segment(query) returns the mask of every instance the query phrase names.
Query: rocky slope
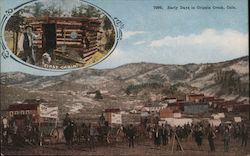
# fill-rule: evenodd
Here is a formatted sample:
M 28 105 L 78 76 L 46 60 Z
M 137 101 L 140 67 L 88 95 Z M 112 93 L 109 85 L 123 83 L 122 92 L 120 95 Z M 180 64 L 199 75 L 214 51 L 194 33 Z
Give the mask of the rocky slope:
M 104 108 L 113 106 L 120 107 L 125 106 L 133 100 L 144 100 L 153 94 L 168 95 L 195 93 L 201 93 L 229 99 L 235 99 L 240 101 L 246 99 L 248 102 L 249 84 L 249 57 L 245 56 L 240 58 L 228 61 L 216 63 L 200 64 L 172 65 L 145 63 L 136 63 L 124 65 L 113 69 L 105 69 L 101 70 L 93 69 L 84 69 L 59 76 L 48 77 L 42 76 L 34 76 L 18 72 L 14 73 L 1 73 L 1 104 L 5 105 L 28 98 L 44 98 L 55 103 L 60 103 L 68 109 L 70 105 L 77 105 L 80 109 L 99 107 Z M 89 92 L 100 90 L 104 97 L 102 100 L 95 100 L 86 93 Z M 84 107 L 80 106 L 79 104 L 84 103 Z M 132 100 L 130 95 L 134 95 Z

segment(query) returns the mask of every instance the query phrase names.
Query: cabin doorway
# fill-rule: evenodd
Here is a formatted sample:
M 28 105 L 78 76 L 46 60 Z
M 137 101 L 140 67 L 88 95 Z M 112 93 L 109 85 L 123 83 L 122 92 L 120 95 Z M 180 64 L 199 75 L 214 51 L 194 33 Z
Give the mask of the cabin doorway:
M 56 50 L 56 24 L 44 24 L 42 25 L 43 31 L 43 48 L 44 52 L 46 52 L 50 54 L 52 56 L 53 56 L 53 52 L 55 48 Z

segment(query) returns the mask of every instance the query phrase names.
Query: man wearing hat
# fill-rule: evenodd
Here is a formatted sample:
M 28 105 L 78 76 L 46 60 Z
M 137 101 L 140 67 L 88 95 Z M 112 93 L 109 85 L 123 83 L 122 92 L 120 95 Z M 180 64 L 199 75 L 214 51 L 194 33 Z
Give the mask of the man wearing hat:
M 29 26 L 26 26 L 24 31 L 20 37 L 19 41 L 18 42 L 18 46 L 19 52 L 23 53 L 24 55 L 22 59 L 22 60 L 26 62 L 30 62 L 31 64 L 35 64 L 35 57 L 33 47 L 33 39 L 36 38 L 40 37 L 40 35 L 35 35 L 32 31 L 33 28 L 32 27 L 28 25 Z
M 69 124 L 70 124 L 71 120 L 70 116 L 69 118 L 69 113 L 67 113 L 66 112 L 65 117 L 63 121 L 63 125 L 65 129 Z

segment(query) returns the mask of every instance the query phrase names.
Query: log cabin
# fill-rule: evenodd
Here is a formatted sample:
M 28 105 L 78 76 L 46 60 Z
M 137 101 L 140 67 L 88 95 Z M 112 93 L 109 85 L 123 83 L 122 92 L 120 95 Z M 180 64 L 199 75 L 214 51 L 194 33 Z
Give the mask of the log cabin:
M 83 60 L 88 61 L 92 55 L 96 53 L 98 49 L 98 33 L 103 33 L 100 31 L 102 20 L 95 18 L 89 18 L 84 16 L 78 17 L 51 17 L 45 16 L 43 17 L 28 17 L 27 21 L 33 28 L 33 32 L 36 34 L 42 34 L 42 37 L 38 39 L 34 39 L 33 44 L 35 47 L 44 52 L 52 51 L 55 55 L 60 57 L 63 59 L 73 59 L 68 57 L 65 53 L 69 53 L 73 51 L 78 53 Z M 77 63 L 83 63 L 78 61 Z

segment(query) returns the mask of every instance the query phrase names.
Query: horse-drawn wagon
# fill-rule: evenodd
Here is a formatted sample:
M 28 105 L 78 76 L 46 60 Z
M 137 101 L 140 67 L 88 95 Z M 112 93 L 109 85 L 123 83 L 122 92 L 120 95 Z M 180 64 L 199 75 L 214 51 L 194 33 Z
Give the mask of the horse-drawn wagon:
M 58 142 L 59 140 L 60 132 L 59 132 L 57 127 L 58 115 L 58 107 L 49 107 L 45 105 L 46 101 L 42 99 L 29 99 L 21 103 L 9 105 L 8 112 L 8 119 L 10 119 L 9 124 L 8 134 L 11 136 L 12 135 L 18 136 L 23 141 L 29 144 L 40 144 L 40 145 L 45 141 L 49 139 L 49 142 L 54 143 Z M 10 137 L 12 138 L 12 142 L 15 142 L 16 138 Z

